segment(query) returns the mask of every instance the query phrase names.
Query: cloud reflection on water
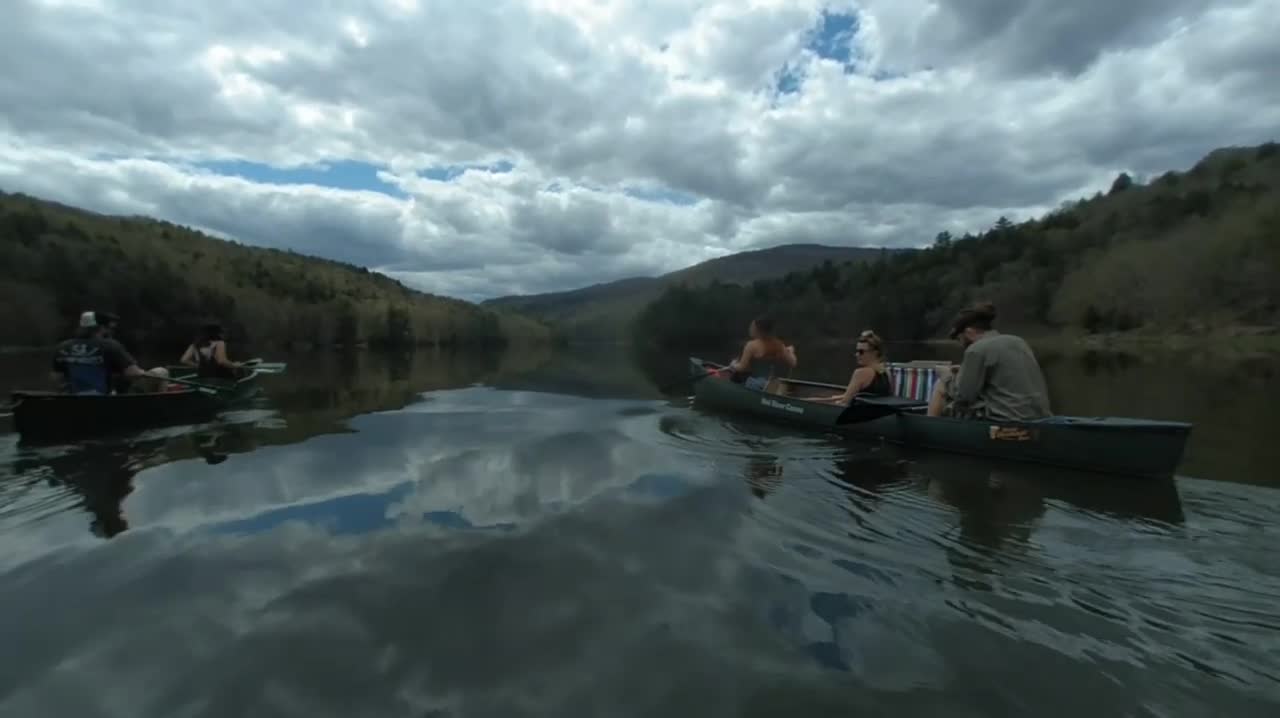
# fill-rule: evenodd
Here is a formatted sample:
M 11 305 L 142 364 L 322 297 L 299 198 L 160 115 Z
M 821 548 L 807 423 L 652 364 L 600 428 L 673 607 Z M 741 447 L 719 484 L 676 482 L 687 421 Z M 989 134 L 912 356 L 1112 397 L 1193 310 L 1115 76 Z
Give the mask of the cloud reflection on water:
M 0 665 L 0 712 L 18 715 L 733 715 L 825 714 L 992 715 L 1033 702 L 1042 714 L 1226 711 L 1246 716 L 1263 704 L 1269 652 L 1255 637 L 1273 631 L 1263 598 L 1280 585 L 1266 542 L 1275 499 L 1184 482 L 1195 510 L 1186 516 L 1176 486 L 1147 483 L 1135 491 L 982 462 L 843 443 L 689 411 L 677 402 L 612 401 L 475 387 L 431 393 L 430 400 L 353 419 L 350 431 L 237 453 L 225 442 L 217 464 L 202 456 L 140 469 L 122 506 L 131 528 L 106 542 L 91 536 L 84 513 L 62 513 L 5 534 L 6 657 Z

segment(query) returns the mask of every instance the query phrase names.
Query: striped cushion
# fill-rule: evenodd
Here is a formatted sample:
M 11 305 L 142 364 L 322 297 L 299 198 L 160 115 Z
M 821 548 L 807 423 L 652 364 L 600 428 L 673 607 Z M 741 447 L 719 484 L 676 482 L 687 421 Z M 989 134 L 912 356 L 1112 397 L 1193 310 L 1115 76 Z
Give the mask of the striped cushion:
M 940 377 L 936 366 L 920 365 L 896 364 L 890 363 L 888 368 L 895 395 L 905 398 L 923 401 L 929 399 Z

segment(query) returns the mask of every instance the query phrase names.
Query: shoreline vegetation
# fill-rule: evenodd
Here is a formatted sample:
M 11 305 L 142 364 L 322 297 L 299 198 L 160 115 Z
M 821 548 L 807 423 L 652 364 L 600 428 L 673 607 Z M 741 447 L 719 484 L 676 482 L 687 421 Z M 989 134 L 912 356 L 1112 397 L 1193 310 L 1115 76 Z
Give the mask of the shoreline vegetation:
M 274 249 L 252 247 L 153 218 L 104 215 L 24 195 L 0 192 L 0 346 L 51 346 L 70 334 L 81 311 L 100 308 L 121 315 L 120 337 L 128 346 L 184 347 L 200 322 L 217 321 L 224 327 L 233 346 L 251 345 L 257 348 L 356 347 L 399 349 L 421 346 L 491 346 L 556 340 L 547 324 L 513 312 L 413 290 L 392 278 L 355 265 Z
M 1186 172 L 1169 172 L 1143 183 L 1122 172 L 1105 194 L 1066 203 L 1042 217 L 1015 224 L 1003 217 L 985 232 L 957 237 L 941 231 L 925 250 L 866 250 L 853 261 L 817 260 L 833 248 L 798 244 L 723 258 L 657 279 L 621 280 L 595 292 L 580 290 L 477 304 L 412 290 L 394 279 L 358 266 L 281 250 L 246 246 L 161 220 L 99 214 L 32 197 L 0 192 L 0 353 L 45 350 L 65 338 L 81 311 L 98 307 L 122 316 L 120 338 L 130 347 L 162 349 L 185 346 L 199 322 L 220 321 L 233 346 L 268 351 L 498 347 L 513 344 L 624 343 L 660 350 L 739 343 L 748 321 L 762 313 L 773 314 L 784 337 L 800 345 L 851 344 L 857 332 L 870 327 L 893 343 L 946 344 L 945 330 L 957 310 L 978 300 L 993 301 L 999 310 L 997 327 L 1050 350 L 1280 353 L 1280 143 L 1262 145 L 1214 150 Z M 636 283 L 663 281 L 665 289 L 642 305 L 613 296 Z M 536 308 L 561 295 L 573 295 L 573 303 L 552 304 L 559 314 Z M 579 332 L 583 324 L 612 326 L 616 333 Z M 806 266 L 779 276 L 766 268 Z
M 1280 325 L 1280 143 L 1257 146 L 1213 150 L 1187 172 L 1168 172 L 1144 184 L 1120 173 L 1106 193 L 1066 203 L 1045 216 L 1016 224 L 1003 217 L 987 232 L 959 237 L 940 231 L 931 247 L 862 263 L 824 264 L 773 280 L 671 287 L 643 310 L 632 328 L 633 340 L 669 347 L 739 339 L 753 315 L 771 313 L 790 342 L 847 341 L 867 327 L 894 342 L 929 342 L 943 336 L 956 311 L 979 300 L 993 301 L 999 312 L 997 328 L 1045 343 L 1089 347 L 1177 348 L 1213 344 L 1266 348 L 1280 344 L 1271 328 Z
M 1216 331 L 1203 334 L 1157 334 L 1134 331 L 1092 335 L 1076 333 L 1053 335 L 1022 335 L 1035 350 L 1058 353 L 1077 354 L 1098 351 L 1109 353 L 1136 355 L 1143 353 L 1163 354 L 1194 349 L 1198 352 L 1213 357 L 1241 355 L 1280 355 L 1280 327 L 1226 327 Z M 539 341 L 538 345 L 555 346 L 568 349 L 578 346 L 634 346 L 633 342 L 621 340 L 569 340 L 558 337 L 550 341 Z M 915 340 L 886 341 L 887 345 L 928 347 L 945 351 L 954 347 L 955 341 L 948 339 L 931 338 Z M 806 346 L 826 349 L 855 344 L 856 336 L 844 337 L 817 337 L 807 340 L 800 348 Z M 0 346 L 0 355 L 40 354 L 52 351 L 57 343 L 40 346 Z M 453 350 L 462 351 L 479 350 L 487 347 L 466 345 L 448 346 L 419 345 L 405 348 L 414 351 Z M 351 351 L 381 353 L 385 348 L 366 345 L 347 347 L 335 344 L 325 348 L 338 352 Z M 303 352 L 321 347 L 297 344 L 282 348 L 290 352 Z M 143 350 L 162 350 L 167 347 L 147 345 Z M 505 344 L 520 346 L 522 340 L 516 339 Z M 278 348 L 268 345 L 264 349 Z

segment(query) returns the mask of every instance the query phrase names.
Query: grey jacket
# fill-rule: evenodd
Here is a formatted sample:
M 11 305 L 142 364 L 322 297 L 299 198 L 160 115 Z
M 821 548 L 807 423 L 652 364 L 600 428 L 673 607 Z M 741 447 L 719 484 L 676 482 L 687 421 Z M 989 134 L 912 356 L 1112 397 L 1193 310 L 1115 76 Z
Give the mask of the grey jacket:
M 975 409 L 993 419 L 1014 420 L 1034 420 L 1052 416 L 1047 387 L 1040 367 L 1027 343 L 1017 336 L 1001 334 L 993 330 L 988 332 L 965 350 L 955 389 L 955 401 L 958 406 Z

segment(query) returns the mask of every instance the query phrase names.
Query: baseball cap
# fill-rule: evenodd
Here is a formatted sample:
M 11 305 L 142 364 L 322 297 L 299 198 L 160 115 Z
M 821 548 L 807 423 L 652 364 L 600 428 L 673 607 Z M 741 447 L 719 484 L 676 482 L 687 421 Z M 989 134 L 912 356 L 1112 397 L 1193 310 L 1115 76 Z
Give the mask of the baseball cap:
M 79 326 L 82 328 L 89 328 L 116 323 L 119 321 L 118 316 L 109 312 L 97 311 L 85 311 L 80 315 Z

